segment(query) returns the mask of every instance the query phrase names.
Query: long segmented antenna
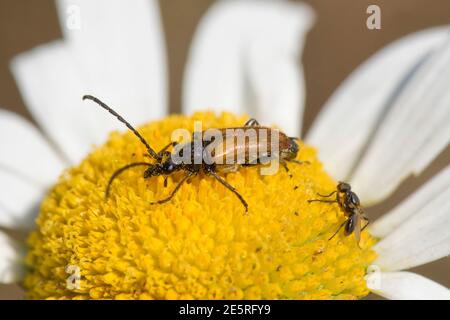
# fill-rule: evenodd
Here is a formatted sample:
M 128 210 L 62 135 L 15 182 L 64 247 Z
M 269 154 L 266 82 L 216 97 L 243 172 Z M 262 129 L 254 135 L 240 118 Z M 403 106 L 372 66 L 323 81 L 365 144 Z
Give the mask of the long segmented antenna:
M 110 194 L 111 187 L 114 180 L 121 174 L 125 171 L 131 168 L 139 166 L 145 166 L 149 167 L 153 166 L 152 164 L 144 162 L 136 162 L 124 166 L 115 171 L 110 178 L 108 182 L 107 187 L 105 193 L 105 199 L 108 199 Z
M 91 100 L 93 101 L 113 115 L 121 122 L 125 124 L 127 127 L 129 129 L 135 134 L 146 147 L 148 152 L 150 156 L 156 160 L 158 160 L 158 156 L 156 152 L 152 149 L 148 143 L 134 127 L 130 124 L 121 116 L 118 113 L 108 106 L 103 102 L 97 98 L 91 95 L 84 95 L 82 99 L 83 100 L 87 100 L 85 99 Z

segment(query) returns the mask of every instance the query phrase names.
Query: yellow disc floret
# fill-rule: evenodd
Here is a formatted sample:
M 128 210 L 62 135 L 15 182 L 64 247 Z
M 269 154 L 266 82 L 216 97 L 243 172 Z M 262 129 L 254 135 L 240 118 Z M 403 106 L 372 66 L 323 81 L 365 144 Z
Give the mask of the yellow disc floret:
M 154 161 L 147 157 L 145 148 L 132 133 L 112 133 L 108 142 L 95 150 L 79 165 L 67 171 L 48 195 L 42 204 L 35 231 L 29 236 L 28 272 L 24 282 L 29 298 L 106 299 L 350 299 L 363 297 L 369 293 L 364 278 L 366 269 L 376 256 L 371 248 L 375 241 L 364 231 L 359 249 L 353 235 L 346 237 L 342 231 L 332 240 L 328 240 L 346 218 L 337 204 L 311 203 L 306 200 L 317 198 L 316 192 L 324 194 L 335 190 L 336 182 L 325 172 L 312 147 L 301 144 L 298 159 L 310 164 L 288 163 L 292 179 L 282 167 L 275 175 L 263 176 L 257 167 L 247 167 L 222 176 L 245 198 L 249 205 L 248 216 L 236 196 L 214 179 L 201 174 L 193 178 L 181 188 L 171 202 L 152 206 L 150 202 L 167 197 L 182 177 L 183 172 L 170 175 L 164 188 L 164 176 L 143 179 L 144 168 L 139 167 L 126 171 L 113 183 L 109 199 L 105 201 L 105 188 L 112 173 L 123 165 L 137 161 Z M 203 129 L 240 126 L 248 119 L 227 113 L 217 116 L 212 113 L 196 113 L 192 117 L 174 116 L 143 126 L 139 130 L 157 151 L 170 142 L 172 132 L 180 127 L 193 131 L 194 120 L 202 121 Z

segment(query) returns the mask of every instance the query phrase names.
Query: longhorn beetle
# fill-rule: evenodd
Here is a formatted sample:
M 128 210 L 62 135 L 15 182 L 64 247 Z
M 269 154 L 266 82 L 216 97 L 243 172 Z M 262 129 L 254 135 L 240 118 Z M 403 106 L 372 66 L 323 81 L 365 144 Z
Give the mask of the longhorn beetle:
M 233 172 L 238 170 L 240 166 L 253 166 L 266 163 L 270 157 L 274 157 L 282 164 L 286 171 L 289 171 L 285 161 L 301 164 L 303 162 L 295 160 L 299 150 L 295 137 L 289 137 L 278 130 L 262 126 L 254 119 L 248 120 L 243 127 L 218 129 L 221 133 L 222 141 L 211 151 L 212 141 L 202 140 L 199 146 L 192 141 L 182 144 L 191 150 L 191 156 L 188 163 L 177 159 L 177 155 L 167 150 L 171 147 L 175 147 L 178 143 L 172 142 L 156 153 L 141 134 L 119 114 L 96 97 L 89 95 L 84 95 L 83 100 L 91 100 L 110 113 L 127 126 L 147 149 L 148 156 L 154 159 L 156 163 L 140 162 L 130 163 L 118 169 L 111 176 L 106 187 L 105 198 L 109 197 L 112 183 L 120 174 L 129 169 L 140 166 L 147 167 L 143 175 L 145 179 L 155 176 L 165 176 L 165 187 L 167 180 L 167 176 L 178 171 L 182 171 L 186 173 L 167 198 L 150 203 L 153 204 L 160 204 L 170 201 L 188 179 L 202 172 L 215 179 L 237 196 L 244 207 L 247 214 L 248 204 L 235 188 L 224 179 L 218 175 L 218 172 Z M 254 130 L 258 133 L 262 130 L 266 130 L 266 138 L 259 138 L 252 142 L 246 140 L 240 145 L 236 144 L 235 135 L 230 135 L 228 129 L 241 129 L 244 133 L 250 129 Z M 230 164 L 223 160 L 230 157 L 235 160 L 239 155 L 244 157 L 244 163 L 234 162 Z M 250 158 L 251 151 L 266 150 L 266 152 L 256 158 Z M 194 154 L 202 153 L 202 160 L 200 164 L 195 164 L 193 160 Z M 278 149 L 270 138 L 272 133 L 277 135 Z

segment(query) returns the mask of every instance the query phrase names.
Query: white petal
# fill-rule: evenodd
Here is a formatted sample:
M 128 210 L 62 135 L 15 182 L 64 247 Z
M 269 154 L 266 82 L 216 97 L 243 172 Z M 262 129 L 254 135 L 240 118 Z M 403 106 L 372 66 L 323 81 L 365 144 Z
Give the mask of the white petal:
M 38 205 L 46 189 L 55 182 L 64 169 L 64 163 L 48 144 L 37 129 L 21 117 L 5 110 L 0 110 L 0 147 L 2 154 L 0 158 L 0 226 L 11 228 L 27 228 L 33 225 Z
M 450 166 L 447 167 L 436 175 L 417 191 L 388 213 L 383 215 L 383 216 L 374 222 L 370 228 L 370 233 L 379 238 L 385 237 L 394 231 L 405 221 L 420 211 L 425 206 L 431 202 L 437 197 L 450 189 Z
M 0 167 L 13 170 L 20 173 L 41 186 L 46 187 L 54 183 L 64 168 L 65 164 L 37 129 L 33 125 L 23 118 L 18 115 L 0 108 L 0 148 L 2 152 L 0 159 Z
M 449 27 L 440 27 L 413 34 L 396 41 L 373 56 L 354 71 L 337 90 L 326 104 L 308 134 L 307 141 L 318 147 L 321 158 L 327 169 L 336 179 L 347 180 L 360 159 L 370 141 L 387 111 L 392 107 L 392 98 L 400 92 L 404 84 L 410 80 L 419 66 L 431 58 L 431 52 L 448 38 Z M 430 143 L 429 147 L 435 149 L 434 143 Z M 417 101 L 416 105 L 426 101 Z M 439 138 L 443 136 L 436 133 Z M 379 189 L 375 191 L 382 193 Z
M 53 42 L 17 56 L 12 61 L 12 70 L 25 102 L 32 115 L 52 141 L 54 141 L 64 155 L 71 163 L 75 163 L 86 155 L 94 139 L 95 126 L 90 116 L 89 108 L 83 106 L 81 99 L 82 95 L 86 92 L 81 75 L 66 45 L 62 42 Z
M 110 101 L 126 110 L 127 117 L 134 122 L 144 122 L 152 118 L 163 117 L 167 112 L 167 68 L 164 36 L 162 30 L 158 0 L 134 0 L 130 3 L 119 0 L 57 0 L 61 27 L 82 69 L 83 76 L 89 84 L 90 93 Z M 70 29 L 74 7 L 79 9 L 80 29 Z
M 137 0 L 131 5 L 122 1 L 58 1 L 60 17 L 66 41 L 53 43 L 20 55 L 13 60 L 12 69 L 26 103 L 34 117 L 48 134 L 74 163 L 79 161 L 93 145 L 104 142 L 108 132 L 116 128 L 125 128 L 122 124 L 92 103 L 80 101 L 83 94 L 93 94 L 104 100 L 114 108 L 133 124 L 143 123 L 166 114 L 166 64 L 158 8 L 155 1 Z M 79 11 L 80 29 L 68 29 L 74 27 L 73 22 L 77 15 Z
M 22 247 L 18 243 L 2 232 L 0 230 L 0 283 L 5 284 L 14 283 L 20 281 L 23 275 L 24 268 L 23 267 L 23 256 L 24 252 Z
M 266 124 L 278 123 L 290 134 L 299 135 L 304 98 L 304 84 L 302 72 L 298 64 L 303 45 L 305 34 L 312 24 L 313 14 L 310 8 L 305 5 L 292 3 L 287 1 L 216 1 L 201 20 L 190 51 L 185 73 L 183 97 L 183 110 L 188 113 L 207 108 L 218 110 L 226 110 L 238 113 L 246 112 Z
M 17 172 L 6 170 L 0 166 L 0 226 L 13 229 L 30 229 L 34 226 L 34 222 L 38 212 L 40 204 L 45 194 L 46 189 L 30 180 L 26 177 Z
M 448 37 L 445 44 L 432 53 L 430 57 L 417 71 L 396 99 L 357 168 L 351 181 L 355 188 L 366 202 L 373 202 L 382 200 L 391 194 L 399 184 L 411 174 L 416 175 L 420 174 L 427 166 L 448 144 L 450 140 L 450 92 L 447 85 L 450 81 L 450 37 Z
M 450 290 L 443 286 L 431 280 L 417 274 L 406 272 L 374 272 L 365 277 L 366 279 L 368 287 L 373 292 L 388 299 L 395 300 L 450 300 Z
M 429 198 L 424 202 L 420 203 L 421 207 L 413 211 L 413 215 L 394 230 L 374 246 L 374 250 L 378 252 L 379 256 L 375 263 L 385 270 L 393 271 L 407 269 L 439 259 L 450 254 L 450 185 L 448 185 Z

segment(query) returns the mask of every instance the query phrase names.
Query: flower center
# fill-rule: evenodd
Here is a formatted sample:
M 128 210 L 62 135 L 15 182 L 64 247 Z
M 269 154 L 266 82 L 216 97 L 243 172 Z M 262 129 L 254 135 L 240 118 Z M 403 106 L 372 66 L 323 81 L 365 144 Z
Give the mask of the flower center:
M 152 160 L 145 156 L 146 151 L 133 134 L 129 132 L 124 134 L 113 133 L 106 144 L 96 149 L 79 165 L 67 171 L 48 195 L 42 204 L 35 231 L 29 237 L 29 250 L 26 263 L 29 269 L 24 282 L 29 298 L 187 299 L 347 299 L 363 297 L 369 293 L 364 278 L 366 269 L 375 258 L 375 253 L 370 249 L 376 240 L 363 231 L 360 249 L 353 235 L 347 237 L 341 230 L 333 240 L 328 240 L 346 218 L 337 204 L 307 202 L 317 197 L 317 193 L 327 194 L 336 189 L 336 182 L 325 173 L 313 147 L 301 144 L 297 160 L 311 162 L 307 164 L 288 163 L 289 174 L 282 168 L 274 175 L 263 176 L 256 167 L 241 167 L 237 172 L 221 175 L 242 195 L 249 205 L 248 216 L 237 197 L 213 178 L 202 174 L 194 177 L 184 185 L 170 202 L 153 206 L 149 203 L 167 197 L 182 177 L 183 171 L 170 175 L 165 188 L 163 176 L 144 178 L 142 166 L 125 171 L 113 184 L 109 199 L 105 201 L 105 189 L 112 172 L 131 162 Z M 212 113 L 196 113 L 192 117 L 172 116 L 139 128 L 141 133 L 157 151 L 170 142 L 171 134 L 177 127 L 192 130 L 194 121 L 202 121 L 204 129 L 240 126 L 248 119 L 227 113 L 216 116 Z

